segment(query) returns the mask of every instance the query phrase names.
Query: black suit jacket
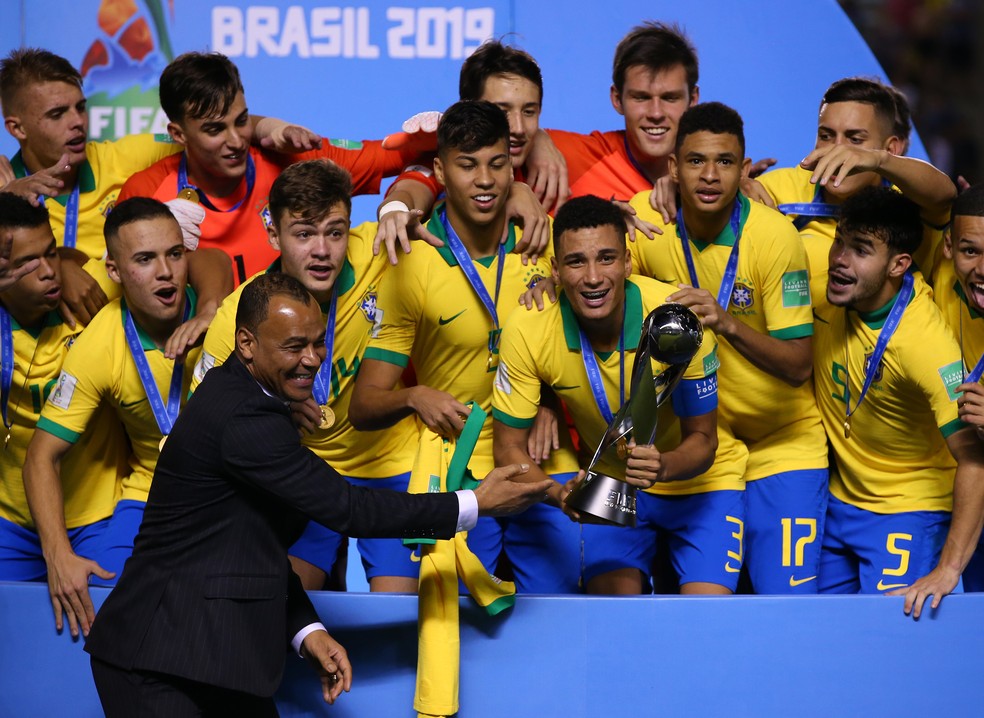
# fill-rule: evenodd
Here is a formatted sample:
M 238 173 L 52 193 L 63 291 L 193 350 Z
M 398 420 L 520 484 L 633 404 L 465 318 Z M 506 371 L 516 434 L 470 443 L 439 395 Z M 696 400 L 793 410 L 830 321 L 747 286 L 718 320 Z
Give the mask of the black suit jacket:
M 416 495 L 352 487 L 322 460 L 301 445 L 285 403 L 266 394 L 234 355 L 222 366 L 210 371 L 175 423 L 158 462 L 142 524 L 119 581 L 99 611 L 85 649 L 99 659 L 125 669 L 151 670 L 262 696 L 272 695 L 281 680 L 287 646 L 297 631 L 319 619 L 288 562 L 287 551 L 310 518 L 348 536 L 452 537 L 458 518 L 457 498 L 451 494 Z

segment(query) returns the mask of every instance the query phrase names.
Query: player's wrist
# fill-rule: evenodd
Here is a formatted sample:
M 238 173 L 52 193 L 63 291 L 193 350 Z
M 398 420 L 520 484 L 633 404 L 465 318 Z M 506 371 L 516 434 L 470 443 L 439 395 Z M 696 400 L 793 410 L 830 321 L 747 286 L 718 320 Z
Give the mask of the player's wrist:
M 377 216 L 378 220 L 382 220 L 386 215 L 394 212 L 401 211 L 406 213 L 410 213 L 410 208 L 405 202 L 398 200 L 391 200 L 380 206 Z

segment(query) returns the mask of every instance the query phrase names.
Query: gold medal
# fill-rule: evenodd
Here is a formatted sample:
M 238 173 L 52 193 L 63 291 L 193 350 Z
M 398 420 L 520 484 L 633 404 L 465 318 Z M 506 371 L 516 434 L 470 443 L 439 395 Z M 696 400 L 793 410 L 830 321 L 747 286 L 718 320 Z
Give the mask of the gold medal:
M 186 187 L 178 193 L 178 198 L 193 202 L 196 204 L 200 204 L 200 199 L 197 191 L 190 187 Z
M 850 437 L 850 421 L 846 420 L 845 421 L 843 425 L 844 427 L 844 435 L 845 439 L 849 439 Z
M 332 409 L 327 405 L 320 406 L 321 415 L 321 419 L 319 424 L 319 428 L 325 430 L 331 428 L 335 422 L 335 415 Z
M 163 450 L 164 445 L 168 437 L 167 435 L 164 435 L 161 440 L 159 444 L 159 452 Z
M 616 443 L 616 451 L 617 455 L 620 459 L 624 461 L 629 457 L 630 451 L 627 445 L 626 437 L 620 437 Z

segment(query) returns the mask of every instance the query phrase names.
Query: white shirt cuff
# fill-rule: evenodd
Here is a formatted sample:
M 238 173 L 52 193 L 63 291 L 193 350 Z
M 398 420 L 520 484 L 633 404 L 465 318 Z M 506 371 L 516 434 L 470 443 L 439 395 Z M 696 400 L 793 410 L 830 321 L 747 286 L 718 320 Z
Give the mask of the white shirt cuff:
M 476 526 L 478 518 L 478 503 L 473 490 L 460 490 L 455 492 L 458 498 L 459 514 L 456 532 L 468 531 Z
M 311 633 L 318 630 L 322 630 L 327 632 L 325 627 L 321 622 L 316 622 L 306 626 L 299 631 L 297 633 L 291 641 L 291 645 L 294 651 L 301 657 L 301 649 L 304 639 Z

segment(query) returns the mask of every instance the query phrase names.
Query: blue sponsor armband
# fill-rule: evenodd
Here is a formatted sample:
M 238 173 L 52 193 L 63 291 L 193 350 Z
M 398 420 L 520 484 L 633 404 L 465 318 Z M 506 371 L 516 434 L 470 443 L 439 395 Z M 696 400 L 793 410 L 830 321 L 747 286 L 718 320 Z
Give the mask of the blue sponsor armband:
M 672 405 L 677 416 L 683 418 L 699 416 L 710 412 L 718 407 L 717 392 L 718 385 L 715 372 L 705 378 L 681 381 L 671 396 Z

